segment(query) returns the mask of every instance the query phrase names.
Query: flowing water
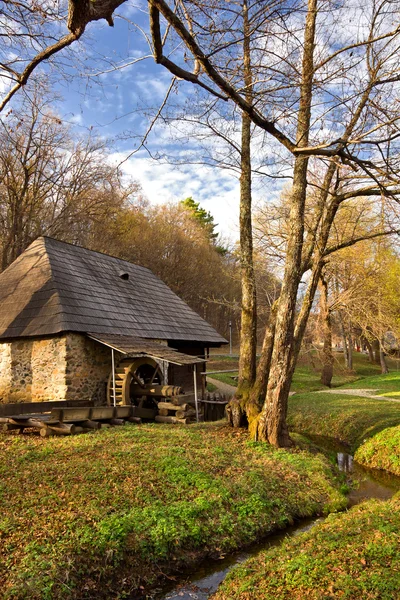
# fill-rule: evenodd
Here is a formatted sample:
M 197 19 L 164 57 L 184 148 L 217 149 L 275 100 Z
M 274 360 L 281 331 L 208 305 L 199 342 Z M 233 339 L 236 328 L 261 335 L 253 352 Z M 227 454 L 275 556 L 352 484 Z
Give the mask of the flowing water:
M 207 600 L 211 594 L 215 592 L 230 570 L 236 565 L 255 555 L 262 550 L 279 545 L 286 537 L 298 535 L 310 529 L 322 521 L 323 517 L 303 520 L 295 525 L 277 533 L 270 535 L 261 543 L 253 545 L 245 550 L 217 560 L 207 560 L 198 568 L 176 581 L 172 580 L 161 588 L 153 591 L 147 598 L 157 600 Z M 396 491 L 400 489 L 400 478 L 381 471 L 377 471 L 364 468 L 353 461 L 353 457 L 340 446 L 329 444 L 325 441 L 319 440 L 318 444 L 326 449 L 336 451 L 337 463 L 340 470 L 346 473 L 348 481 L 352 488 L 348 497 L 350 507 L 368 499 L 389 500 Z

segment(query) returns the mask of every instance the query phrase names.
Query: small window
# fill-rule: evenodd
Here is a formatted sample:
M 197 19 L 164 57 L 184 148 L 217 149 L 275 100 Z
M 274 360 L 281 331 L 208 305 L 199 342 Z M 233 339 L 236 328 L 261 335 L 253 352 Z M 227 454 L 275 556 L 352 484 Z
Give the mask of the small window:
M 119 273 L 119 277 L 124 280 L 129 280 L 129 273 L 124 271 L 120 271 Z

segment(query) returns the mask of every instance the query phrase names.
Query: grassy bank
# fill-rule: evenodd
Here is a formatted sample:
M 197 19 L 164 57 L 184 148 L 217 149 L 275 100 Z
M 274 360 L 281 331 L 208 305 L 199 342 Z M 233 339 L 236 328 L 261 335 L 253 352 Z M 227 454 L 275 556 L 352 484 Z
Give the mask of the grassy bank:
M 400 494 L 388 502 L 371 501 L 352 508 L 349 512 L 331 516 L 307 533 L 286 540 L 282 546 L 264 551 L 230 573 L 212 600 L 302 600 L 306 598 L 310 600 L 341 598 L 348 600 L 393 600 L 400 597 Z
M 391 427 L 380 432 L 375 436 L 365 441 L 357 450 L 355 454 L 355 460 L 361 464 L 369 467 L 386 471 L 394 474 L 400 476 L 400 426 L 395 427 Z
M 400 424 L 400 404 L 384 400 L 360 397 L 343 394 L 338 390 L 336 394 L 326 393 L 317 393 L 297 394 L 289 399 L 288 421 L 290 429 L 311 436 L 325 436 L 336 439 L 347 444 L 354 449 L 360 445 L 364 440 L 373 436 L 381 430 Z
M 294 519 L 343 507 L 345 500 L 338 490 L 338 483 L 328 462 L 322 457 L 298 450 L 289 451 L 275 450 L 263 444 L 248 443 L 247 434 L 235 433 L 220 424 L 184 427 L 153 425 L 127 426 L 69 438 L 42 438 L 30 436 L 0 435 L 0 457 L 0 588 L 4 598 L 21 598 L 38 599 L 123 597 L 142 585 L 146 586 L 179 566 L 193 562 L 203 556 L 224 553 L 249 543 L 272 530 L 286 525 Z

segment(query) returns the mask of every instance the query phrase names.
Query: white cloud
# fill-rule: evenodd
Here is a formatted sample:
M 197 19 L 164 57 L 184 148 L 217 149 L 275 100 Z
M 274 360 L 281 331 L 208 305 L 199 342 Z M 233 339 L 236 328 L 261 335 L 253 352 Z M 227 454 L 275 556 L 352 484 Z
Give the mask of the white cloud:
M 217 230 L 226 238 L 234 242 L 238 237 L 239 207 L 239 181 L 230 172 L 219 169 L 214 169 L 199 165 L 187 165 L 182 168 L 171 165 L 158 163 L 138 153 L 122 165 L 123 171 L 141 183 L 144 193 L 150 202 L 156 204 L 171 201 L 178 201 L 191 196 L 213 215 L 215 221 L 218 225 Z M 126 157 L 123 153 L 115 153 L 111 159 L 118 164 Z

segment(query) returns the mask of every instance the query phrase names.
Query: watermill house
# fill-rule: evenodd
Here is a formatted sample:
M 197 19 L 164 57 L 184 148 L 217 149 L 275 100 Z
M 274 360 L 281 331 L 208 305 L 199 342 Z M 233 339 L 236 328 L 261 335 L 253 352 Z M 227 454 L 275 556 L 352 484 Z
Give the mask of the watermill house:
M 0 403 L 82 400 L 103 404 L 107 401 L 107 382 L 111 378 L 113 358 L 116 371 L 120 362 L 128 357 L 135 357 L 141 363 L 141 377 L 150 376 L 156 382 L 180 385 L 187 390 L 194 387 L 193 369 L 197 362 L 198 377 L 204 366 L 203 360 L 208 348 L 226 343 L 225 339 L 149 270 L 116 258 L 42 236 L 31 244 L 27 250 L 0 275 Z

